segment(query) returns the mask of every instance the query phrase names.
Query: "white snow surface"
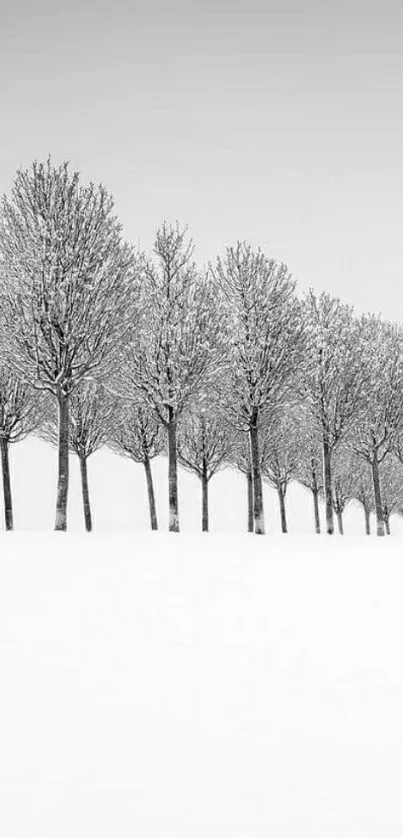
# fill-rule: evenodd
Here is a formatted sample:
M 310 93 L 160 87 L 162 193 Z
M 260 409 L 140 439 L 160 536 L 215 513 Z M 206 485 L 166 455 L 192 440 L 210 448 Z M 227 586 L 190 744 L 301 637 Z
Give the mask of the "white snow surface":
M 104 449 L 89 457 L 88 464 L 91 503 L 94 526 L 97 532 L 148 530 L 150 526 L 144 467 Z M 23 442 L 12 446 L 10 452 L 15 526 L 17 530 L 38 531 L 53 530 L 56 496 L 56 451 L 40 440 L 29 438 Z M 210 481 L 210 527 L 213 532 L 245 532 L 247 521 L 245 476 L 228 468 Z M 200 481 L 193 475 L 179 468 L 179 503 L 181 528 L 186 532 L 195 532 L 201 529 L 201 494 Z M 289 529 L 291 533 L 312 533 L 314 525 L 311 493 L 293 483 L 289 487 L 286 500 Z M 78 457 L 71 455 L 68 518 L 69 531 L 82 531 L 84 527 Z M 168 529 L 168 513 L 167 458 L 159 457 L 152 461 L 159 524 L 162 529 Z M 279 505 L 276 491 L 264 483 L 266 532 L 278 533 L 280 529 Z M 357 504 L 349 504 L 344 515 L 345 532 L 349 535 L 361 535 L 364 530 L 364 513 Z M 392 515 L 392 532 L 403 534 L 403 518 Z M 377 531 L 372 515 L 372 532 Z M 323 509 L 321 504 L 322 526 L 324 519 Z
M 135 533 L 97 535 L 24 533 L 2 534 L 0 548 L 0 832 L 2 838 L 329 838 L 389 838 L 403 835 L 403 608 L 403 538 L 328 537 L 271 535 Z

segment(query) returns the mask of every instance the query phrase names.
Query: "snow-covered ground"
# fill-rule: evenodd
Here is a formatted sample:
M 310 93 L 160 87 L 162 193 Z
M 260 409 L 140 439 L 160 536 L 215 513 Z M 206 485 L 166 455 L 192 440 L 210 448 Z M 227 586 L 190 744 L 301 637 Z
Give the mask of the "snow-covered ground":
M 88 465 L 92 508 L 95 529 L 99 532 L 149 530 L 149 525 L 144 467 L 104 449 L 89 458 Z M 48 445 L 38 439 L 30 438 L 11 447 L 11 469 L 14 498 L 15 525 L 18 530 L 52 530 L 54 523 L 56 484 L 56 452 Z M 247 522 L 245 476 L 229 469 L 217 475 L 210 483 L 210 517 L 211 529 L 216 532 L 245 532 Z M 201 499 L 200 484 L 196 477 L 179 469 L 179 493 L 181 526 L 184 531 L 193 532 L 201 528 Z M 291 484 L 287 494 L 287 512 L 290 532 L 311 534 L 314 526 L 311 494 L 295 484 Z M 69 530 L 78 531 L 84 529 L 78 461 L 77 457 L 71 455 L 69 503 Z M 159 456 L 152 464 L 153 469 L 159 522 L 162 528 L 167 528 L 167 459 Z M 276 491 L 264 484 L 267 533 L 278 533 L 280 529 L 279 507 Z M 364 515 L 361 508 L 350 503 L 344 516 L 346 534 L 361 535 L 364 531 Z M 403 534 L 403 519 L 394 515 L 392 519 L 392 532 Z
M 0 538 L 0 829 L 1 838 L 273 838 L 392 838 L 403 835 L 403 540 L 399 535 L 383 540 L 349 537 L 213 535 L 127 534 L 113 535 L 14 533 Z

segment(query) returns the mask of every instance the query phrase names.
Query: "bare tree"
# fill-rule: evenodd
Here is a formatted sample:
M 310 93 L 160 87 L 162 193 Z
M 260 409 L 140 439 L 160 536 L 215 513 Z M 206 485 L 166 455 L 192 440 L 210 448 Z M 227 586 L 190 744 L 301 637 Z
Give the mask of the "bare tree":
M 315 533 L 320 534 L 321 530 L 319 500 L 323 495 L 323 453 L 320 436 L 317 425 L 313 421 L 309 410 L 304 406 L 298 406 L 298 443 L 297 458 L 293 476 L 298 483 L 312 493 L 314 515 Z
M 177 427 L 183 412 L 203 394 L 214 365 L 213 340 L 216 330 L 215 309 L 208 277 L 199 274 L 193 260 L 193 243 L 186 241 L 186 231 L 165 222 L 157 232 L 154 250 L 154 260 L 144 262 L 140 303 L 140 326 L 127 348 L 117 377 L 118 387 L 123 397 L 144 401 L 154 412 L 166 430 L 168 439 L 169 517 L 169 530 L 179 532 L 179 515 L 177 469 Z
M 378 536 L 385 535 L 383 504 L 379 471 L 381 464 L 396 445 L 403 418 L 403 401 L 402 397 L 403 383 L 403 328 L 369 315 L 365 320 L 366 332 L 365 348 L 362 357 L 362 364 L 366 372 L 366 388 L 365 410 L 361 412 L 355 425 L 352 444 L 355 452 L 370 464 L 372 473 Z
M 300 378 L 302 395 L 306 399 L 321 439 L 323 455 L 325 505 L 326 509 L 326 525 L 328 534 L 334 533 L 332 483 L 332 457 L 336 448 L 344 439 L 357 419 L 362 406 L 365 383 L 365 377 L 360 348 L 363 342 L 363 329 L 361 321 L 353 317 L 353 309 L 324 293 L 318 297 L 311 291 L 306 299 L 307 326 L 309 341 L 309 352 Z
M 236 431 L 233 434 L 229 457 L 229 463 L 246 476 L 247 502 L 247 529 L 249 533 L 254 533 L 254 517 L 253 494 L 253 487 L 252 470 L 250 446 L 249 438 L 246 432 Z
M 12 495 L 10 475 L 9 446 L 23 439 L 37 428 L 42 418 L 41 408 L 42 400 L 33 388 L 17 377 L 11 370 L 1 365 L 0 370 L 0 442 L 2 466 L 5 524 L 6 530 L 13 530 L 13 512 Z
M 218 259 L 214 273 L 218 299 L 222 302 L 224 341 L 226 350 L 225 365 L 219 379 L 220 390 L 219 399 L 228 419 L 234 426 L 249 433 L 251 450 L 254 506 L 254 528 L 256 533 L 264 534 L 263 492 L 259 448 L 259 434 L 260 424 L 289 392 L 304 351 L 305 337 L 300 306 L 294 294 L 295 286 L 286 266 L 266 257 L 260 250 L 253 251 L 249 244 L 238 242 L 236 246 L 228 248 L 224 260 Z
M 79 383 L 71 393 L 69 401 L 69 420 L 68 433 L 69 449 L 76 454 L 79 460 L 83 506 L 84 520 L 86 531 L 92 531 L 92 518 L 88 478 L 88 469 L 87 462 L 89 457 L 105 445 L 109 437 L 111 424 L 113 424 L 115 408 L 114 403 L 103 386 L 91 381 L 84 381 Z M 58 415 L 51 402 L 47 420 L 40 431 L 40 435 L 57 447 L 58 442 Z
M 81 186 L 78 172 L 70 174 L 67 163 L 55 168 L 49 160 L 45 163 L 34 163 L 30 169 L 17 171 L 10 199 L 3 197 L 0 230 L 1 279 L 0 306 L 8 362 L 18 374 L 39 389 L 50 392 L 57 401 L 59 415 L 58 458 L 58 481 L 55 530 L 65 530 L 67 526 L 69 423 L 69 400 L 74 389 L 85 377 L 103 374 L 116 354 L 122 336 L 133 323 L 132 307 L 134 260 L 132 251 L 122 243 L 121 228 L 113 212 L 113 201 L 103 186 Z
M 403 466 L 403 417 L 399 422 L 396 433 L 393 436 L 393 442 L 391 448 L 392 452 L 395 456 L 399 462 L 400 466 Z M 403 514 L 403 499 L 400 507 L 397 511 L 401 515 Z M 394 470 L 395 474 L 397 471 L 396 466 Z M 384 513 L 385 511 L 385 501 L 384 503 Z M 385 519 L 385 526 L 387 526 L 387 523 Z M 403 484 L 403 478 L 402 481 Z M 388 521 L 389 524 L 389 518 Z
M 352 495 L 352 499 L 357 501 L 362 507 L 364 511 L 365 521 L 365 531 L 367 535 L 371 535 L 371 525 L 370 521 L 371 515 L 375 510 L 374 491 L 371 468 L 367 462 L 361 458 L 356 456 L 352 461 L 353 488 Z
M 231 435 L 220 417 L 215 417 L 208 411 L 199 410 L 188 412 L 179 430 L 178 441 L 178 449 L 179 461 L 184 468 L 193 473 L 199 478 L 202 488 L 202 531 L 207 532 L 209 528 L 209 517 L 208 490 L 210 481 L 228 462 L 231 444 Z
M 109 440 L 108 445 L 119 454 L 129 458 L 135 462 L 144 466 L 148 495 L 151 529 L 158 530 L 158 523 L 151 463 L 152 459 L 165 452 L 165 440 L 163 432 L 154 412 L 145 406 L 128 401 L 121 400 L 113 423 L 110 428 Z
M 283 533 L 287 533 L 286 501 L 286 495 L 289 483 L 293 480 L 298 462 L 299 452 L 298 421 L 290 405 L 286 405 L 274 415 L 264 428 L 262 436 L 262 473 L 265 480 L 277 491 L 280 509 L 281 528 Z
M 383 462 L 380 471 L 380 478 L 383 508 L 383 514 L 386 532 L 390 536 L 390 519 L 392 514 L 403 515 L 403 468 L 401 462 L 393 456 L 388 455 Z
M 353 499 L 355 492 L 355 483 L 351 451 L 345 445 L 338 448 L 334 459 L 333 470 L 333 495 L 332 493 L 333 508 L 337 518 L 339 534 L 343 536 L 344 530 L 343 515 L 347 505 Z

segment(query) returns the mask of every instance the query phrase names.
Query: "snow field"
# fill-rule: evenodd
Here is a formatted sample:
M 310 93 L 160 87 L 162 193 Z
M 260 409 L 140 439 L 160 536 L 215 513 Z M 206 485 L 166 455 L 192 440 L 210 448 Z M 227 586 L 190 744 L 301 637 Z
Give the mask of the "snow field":
M 342 838 L 401 836 L 403 827 L 402 777 L 403 773 L 402 537 L 387 540 L 298 536 L 128 534 L 112 535 L 13 533 L 2 537 L 0 569 L 0 825 L 2 838 L 216 838 Z

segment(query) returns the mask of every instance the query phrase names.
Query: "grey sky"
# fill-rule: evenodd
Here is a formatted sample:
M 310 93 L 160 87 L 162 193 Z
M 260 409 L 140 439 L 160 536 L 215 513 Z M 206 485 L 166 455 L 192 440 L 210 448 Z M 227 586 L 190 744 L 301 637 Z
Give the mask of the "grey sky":
M 382 310 L 388 316 L 403 319 L 402 240 L 403 134 L 403 13 L 399 3 L 314 0 L 304 2 L 240 0 L 231 2 L 149 2 L 72 0 L 68 3 L 1 0 L 0 9 L 0 192 L 9 190 L 15 168 L 51 153 L 56 163 L 67 158 L 85 179 L 102 180 L 114 195 L 127 237 L 150 248 L 155 228 L 165 216 L 189 224 L 201 263 L 238 238 L 247 238 L 277 258 L 286 261 L 302 287 L 325 288 L 364 309 Z

